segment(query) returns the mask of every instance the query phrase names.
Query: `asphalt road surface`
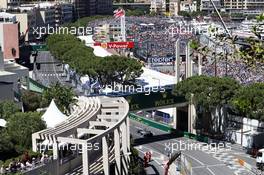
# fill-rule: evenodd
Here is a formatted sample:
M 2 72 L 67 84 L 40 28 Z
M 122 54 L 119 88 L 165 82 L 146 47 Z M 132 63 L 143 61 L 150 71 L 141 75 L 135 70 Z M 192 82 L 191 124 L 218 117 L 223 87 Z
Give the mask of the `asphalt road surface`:
M 49 86 L 58 82 L 63 85 L 70 87 L 72 87 L 74 92 L 79 96 L 84 94 L 83 90 L 79 87 L 74 86 L 70 81 L 67 81 L 67 78 L 63 70 L 63 65 L 59 63 L 59 61 L 54 58 L 50 53 L 49 51 L 39 51 L 36 59 L 36 63 L 42 63 L 40 64 L 40 68 L 39 70 L 35 69 L 34 72 L 35 78 L 33 78 L 45 86 L 49 87 Z
M 66 78 L 63 74 L 62 64 L 58 64 L 58 61 L 54 59 L 54 57 L 47 51 L 40 51 L 42 52 L 38 52 L 38 55 L 36 59 L 36 63 L 42 63 L 40 64 L 40 68 L 39 70 L 35 70 L 36 78 L 39 82 L 46 86 L 50 86 L 52 84 L 56 84 L 54 83 L 59 82 L 63 84 L 65 82 Z
M 253 175 L 250 171 L 240 171 L 241 168 L 239 164 L 234 167 L 230 168 L 231 166 L 226 162 L 221 161 L 215 158 L 211 155 L 207 153 L 207 150 L 199 149 L 195 149 L 194 147 L 184 148 L 184 145 L 189 145 L 194 144 L 197 142 L 186 138 L 176 138 L 172 135 L 162 131 L 142 124 L 131 119 L 130 126 L 130 131 L 134 140 L 135 145 L 137 149 L 142 149 L 148 148 L 149 151 L 153 151 L 165 156 L 163 162 L 165 162 L 169 159 L 168 157 L 170 153 L 172 154 L 179 150 L 181 144 L 181 151 L 184 156 L 189 161 L 191 166 L 190 170 L 192 171 L 192 175 L 235 175 L 233 174 L 242 175 Z M 145 129 L 145 128 L 153 133 L 153 137 L 147 138 L 143 138 L 138 132 L 139 129 Z M 162 174 L 162 171 L 159 172 Z

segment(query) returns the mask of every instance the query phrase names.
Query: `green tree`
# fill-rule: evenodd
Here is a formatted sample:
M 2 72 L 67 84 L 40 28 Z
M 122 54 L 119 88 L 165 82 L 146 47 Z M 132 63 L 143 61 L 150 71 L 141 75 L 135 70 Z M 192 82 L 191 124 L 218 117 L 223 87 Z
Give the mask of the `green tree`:
M 111 84 L 115 82 L 125 85 L 128 84 L 133 84 L 136 78 L 142 74 L 142 64 L 136 60 L 121 56 L 109 56 L 104 58 L 98 57 L 93 54 L 93 48 L 87 47 L 84 43 L 77 39 L 72 35 L 53 35 L 48 37 L 47 42 L 48 47 L 53 55 L 63 62 L 69 64 L 72 69 L 76 70 L 77 73 L 81 75 L 87 75 L 93 79 L 98 79 L 101 85 L 104 86 Z
M 232 99 L 232 105 L 234 108 L 235 109 L 245 117 L 259 120 L 264 121 L 264 110 L 263 106 L 264 102 L 264 83 L 257 83 L 253 84 L 240 88 Z
M 9 158 L 9 157 L 14 151 L 14 145 L 11 140 L 11 137 L 9 136 L 6 128 L 0 128 L 0 160 L 4 160 L 8 158 Z
M 37 110 L 37 109 L 41 107 L 42 99 L 41 100 L 41 95 L 37 93 L 29 91 L 23 91 L 22 94 L 22 99 L 24 110 L 24 111 L 28 112 L 26 111 L 32 111 L 32 112 Z
M 150 17 L 157 16 L 157 13 L 153 11 L 149 13 L 149 15 Z
M 131 59 L 126 57 L 118 56 L 112 55 L 114 56 L 110 56 L 103 58 L 101 58 L 97 67 L 95 71 L 96 72 L 98 73 L 100 83 L 103 85 L 111 84 L 115 82 L 125 85 L 129 84 L 133 84 L 134 81 L 135 83 L 135 78 L 139 77 L 142 73 L 142 64 L 136 60 L 135 59 Z
M 256 38 L 252 37 L 247 39 L 248 45 L 245 46 L 240 48 L 240 53 L 239 51 L 242 60 L 248 65 L 251 67 L 255 67 L 260 65 L 258 64 L 262 64 L 263 66 L 264 60 L 264 41 L 260 39 L 262 38 L 261 34 L 263 29 L 263 24 L 262 24 L 264 20 L 264 13 L 256 17 L 258 23 L 255 27 L 254 25 L 252 32 L 255 34 Z
M 185 11 L 180 11 L 179 10 L 178 15 L 181 16 L 188 18 L 191 18 L 191 14 L 189 12 Z
M 62 85 L 60 83 L 56 83 L 56 84 L 51 85 L 51 87 L 43 92 L 43 103 L 47 105 L 54 99 L 56 104 L 57 104 L 59 109 L 66 114 L 69 114 L 70 112 L 70 108 L 71 106 L 76 104 L 77 101 L 75 93 L 74 94 L 73 89 Z
M 127 10 L 126 12 L 126 16 L 141 16 L 145 15 L 145 13 L 144 9 L 137 9 L 133 10 Z
M 144 161 L 140 160 L 138 152 L 134 147 L 131 147 L 131 154 L 130 156 L 131 160 L 129 168 L 129 174 L 138 175 L 146 175 L 146 173 L 144 169 L 143 162 Z
M 0 102 L 0 118 L 7 120 L 10 116 L 16 112 L 20 111 L 19 110 L 18 106 L 13 102 L 11 101 L 2 101 L 4 102 Z
M 214 110 L 218 109 L 218 112 L 224 106 L 229 103 L 231 99 L 235 94 L 235 92 L 239 89 L 240 85 L 235 80 L 228 78 L 211 77 L 203 76 L 194 76 L 180 82 L 174 87 L 173 93 L 177 95 L 181 95 L 185 96 L 189 103 L 194 105 L 196 109 L 198 115 L 201 120 L 197 120 L 204 123 L 195 123 L 197 124 L 201 124 L 201 131 L 206 133 L 208 132 L 213 134 L 214 132 L 220 134 L 220 126 L 215 131 L 211 127 L 213 126 L 213 122 L 211 114 Z
M 25 150 L 30 149 L 32 145 L 32 139 L 31 135 L 36 132 L 37 132 L 46 128 L 46 124 L 45 123 L 41 118 L 41 113 L 36 112 L 32 112 L 24 113 L 20 112 L 12 115 L 11 116 L 7 121 L 7 132 L 12 141 L 12 142 L 15 146 L 16 151 L 21 154 Z

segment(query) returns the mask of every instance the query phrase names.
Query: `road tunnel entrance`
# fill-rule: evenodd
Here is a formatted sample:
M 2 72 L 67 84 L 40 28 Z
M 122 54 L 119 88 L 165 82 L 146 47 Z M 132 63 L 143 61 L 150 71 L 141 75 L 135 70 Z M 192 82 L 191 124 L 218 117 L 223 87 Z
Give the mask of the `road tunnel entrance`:
M 177 112 L 176 125 L 176 129 L 182 131 L 188 132 L 188 108 L 187 106 L 185 107 L 181 107 L 177 108 Z

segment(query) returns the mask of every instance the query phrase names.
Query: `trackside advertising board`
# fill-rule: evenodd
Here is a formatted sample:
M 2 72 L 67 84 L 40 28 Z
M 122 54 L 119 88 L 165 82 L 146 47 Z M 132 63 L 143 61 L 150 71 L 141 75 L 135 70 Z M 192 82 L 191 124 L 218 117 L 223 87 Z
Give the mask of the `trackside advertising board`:
M 134 42 L 116 42 L 100 43 L 98 42 L 93 45 L 95 46 L 100 46 L 104 48 L 111 49 L 119 49 L 130 48 L 134 48 Z

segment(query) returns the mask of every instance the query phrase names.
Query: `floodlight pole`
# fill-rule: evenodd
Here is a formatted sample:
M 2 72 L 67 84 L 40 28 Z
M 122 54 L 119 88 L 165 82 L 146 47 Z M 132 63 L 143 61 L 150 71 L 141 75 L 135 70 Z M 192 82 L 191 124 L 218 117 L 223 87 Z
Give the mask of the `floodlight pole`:
M 210 0 L 211 3 L 218 16 L 219 17 L 222 24 L 229 37 L 231 38 L 232 36 L 228 29 L 227 28 L 227 27 L 222 18 L 220 14 L 213 1 L 214 0 Z

